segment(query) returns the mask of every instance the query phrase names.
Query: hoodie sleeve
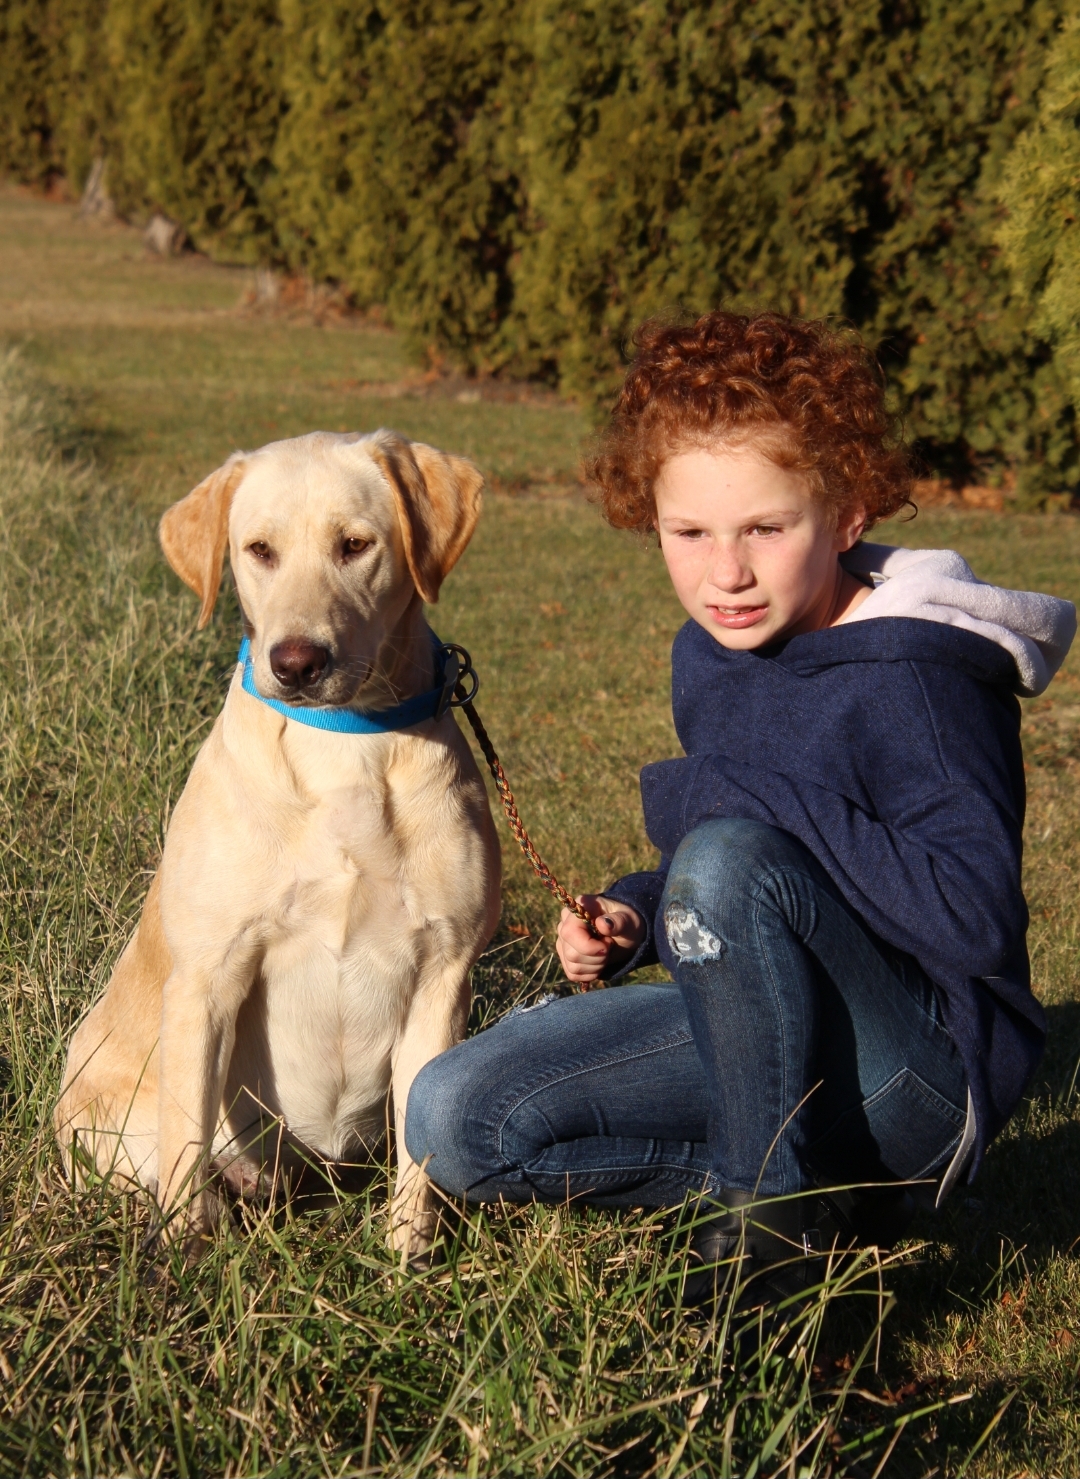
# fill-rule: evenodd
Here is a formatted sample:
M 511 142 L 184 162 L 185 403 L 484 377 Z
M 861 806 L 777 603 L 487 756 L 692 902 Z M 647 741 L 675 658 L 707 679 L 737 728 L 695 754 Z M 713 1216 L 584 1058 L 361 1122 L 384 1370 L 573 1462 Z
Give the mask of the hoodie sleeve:
M 916 957 L 934 980 L 999 976 L 1012 958 L 1028 924 L 1020 877 L 1022 818 L 1013 805 L 1020 746 L 1012 766 L 1001 753 L 1001 724 L 982 724 L 972 710 L 992 698 L 974 684 L 968 710 L 954 702 L 936 711 L 930 695 L 925 702 L 937 743 L 934 756 L 898 753 L 895 736 L 882 737 L 882 749 L 892 751 L 887 767 L 876 766 L 876 779 L 888 789 L 887 804 L 874 807 L 872 794 L 858 799 L 820 784 L 713 753 L 650 765 L 642 773 L 642 790 L 653 842 L 670 857 L 684 836 L 709 817 L 723 815 L 755 819 L 793 834 L 813 853 L 850 904 L 884 940 Z M 873 730 L 873 705 L 869 705 L 866 728 Z
M 656 964 L 659 960 L 655 930 L 655 923 L 666 882 L 670 861 L 667 857 L 662 857 L 657 870 L 627 875 L 603 890 L 603 896 L 628 905 L 638 913 L 646 924 L 646 936 L 632 958 L 608 979 L 618 980 L 640 967 Z

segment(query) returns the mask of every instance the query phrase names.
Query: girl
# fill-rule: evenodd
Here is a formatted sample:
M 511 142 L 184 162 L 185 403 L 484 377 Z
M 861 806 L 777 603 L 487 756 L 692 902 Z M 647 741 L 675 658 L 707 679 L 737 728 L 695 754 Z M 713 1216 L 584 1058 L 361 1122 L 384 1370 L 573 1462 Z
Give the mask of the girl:
M 1067 652 L 1076 624 L 1070 603 L 986 586 L 951 552 L 909 552 L 860 542 L 868 529 L 909 502 L 911 467 L 887 412 L 877 367 L 855 335 L 769 313 L 748 317 L 715 311 L 688 327 L 648 323 L 591 471 L 609 524 L 656 533 L 675 590 L 689 618 L 673 644 L 673 711 L 685 757 L 645 766 L 641 779 L 646 825 L 661 862 L 582 899 L 594 930 L 564 910 L 556 946 L 568 979 L 587 988 L 660 960 L 673 982 L 587 993 L 518 1013 L 429 1063 L 414 1082 L 407 1109 L 407 1148 L 444 1190 L 472 1201 L 580 1198 L 606 1206 L 672 1205 L 703 1191 L 710 1218 L 694 1237 L 701 1270 L 688 1278 L 687 1298 L 710 1296 L 713 1264 L 742 1245 L 766 1266 L 814 1244 L 811 1189 L 855 1183 L 930 1183 L 939 1202 L 965 1170 L 973 1177 L 988 1144 L 1010 1117 L 1043 1051 L 1045 1018 L 1030 989 L 1020 862 L 1025 790 L 1016 695 L 1042 692 Z M 847 1205 L 847 1236 L 888 1241 L 881 1198 Z

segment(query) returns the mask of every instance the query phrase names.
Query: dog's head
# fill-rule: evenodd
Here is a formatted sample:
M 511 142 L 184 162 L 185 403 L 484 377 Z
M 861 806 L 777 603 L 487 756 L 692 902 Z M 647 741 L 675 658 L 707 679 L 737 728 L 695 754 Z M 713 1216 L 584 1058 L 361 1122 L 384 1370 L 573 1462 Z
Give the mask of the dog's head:
M 345 706 L 355 700 L 375 672 L 380 651 L 414 601 L 436 602 L 442 581 L 466 548 L 480 513 L 482 477 L 471 463 L 383 430 L 370 435 L 317 433 L 271 444 L 253 453 L 237 453 L 163 515 L 158 533 L 171 568 L 201 597 L 200 629 L 209 622 L 218 595 L 226 549 L 252 641 L 255 683 L 264 696 L 295 702 Z

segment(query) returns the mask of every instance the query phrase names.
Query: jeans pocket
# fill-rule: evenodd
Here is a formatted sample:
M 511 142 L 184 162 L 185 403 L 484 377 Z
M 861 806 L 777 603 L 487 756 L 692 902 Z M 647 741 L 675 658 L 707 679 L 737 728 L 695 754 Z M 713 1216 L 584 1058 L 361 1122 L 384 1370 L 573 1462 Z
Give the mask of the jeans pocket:
M 816 1169 L 837 1180 L 877 1179 L 883 1174 L 906 1182 L 922 1179 L 943 1165 L 958 1144 L 967 1113 L 942 1096 L 910 1069 L 904 1068 L 862 1103 L 846 1111 L 809 1149 L 809 1159 Z

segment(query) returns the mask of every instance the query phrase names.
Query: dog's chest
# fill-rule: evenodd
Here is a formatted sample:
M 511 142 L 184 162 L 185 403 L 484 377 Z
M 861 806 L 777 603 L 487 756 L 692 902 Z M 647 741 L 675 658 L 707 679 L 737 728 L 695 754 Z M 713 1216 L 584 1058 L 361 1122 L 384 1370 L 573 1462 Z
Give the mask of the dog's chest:
M 343 1155 L 355 1138 L 380 1127 L 394 1046 L 402 1033 L 413 996 L 425 975 L 437 974 L 458 949 L 476 891 L 469 829 L 445 807 L 422 818 L 385 788 L 331 793 L 296 822 L 289 840 L 290 871 L 268 916 L 267 942 L 255 997 L 266 1042 L 266 1063 L 259 1077 L 273 1080 L 278 1111 L 309 1145 L 327 1155 Z
M 317 993 L 332 997 L 331 1010 L 345 1022 L 354 1011 L 369 1018 L 380 1000 L 405 1007 L 426 952 L 438 942 L 430 936 L 430 919 L 443 911 L 414 842 L 393 825 L 393 807 L 384 798 L 343 794 L 331 799 L 311 814 L 291 856 L 291 878 L 285 882 L 274 915 L 263 973 L 273 977 L 282 972 L 290 977 L 290 991 L 298 992 L 314 1007 Z

